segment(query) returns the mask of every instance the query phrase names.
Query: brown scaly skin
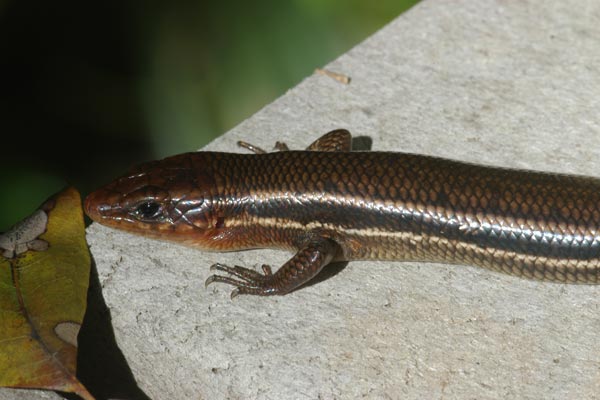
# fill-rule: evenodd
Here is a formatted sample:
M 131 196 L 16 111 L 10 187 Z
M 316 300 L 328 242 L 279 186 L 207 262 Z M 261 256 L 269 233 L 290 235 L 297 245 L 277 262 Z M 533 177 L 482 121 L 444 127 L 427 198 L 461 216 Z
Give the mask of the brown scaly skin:
M 217 264 L 211 268 L 232 276 L 212 275 L 206 283 L 223 282 L 237 287 L 232 294 L 270 295 L 287 293 L 311 279 L 331 261 L 368 259 L 391 260 L 414 260 L 476 265 L 526 278 L 573 283 L 598 283 L 600 272 L 600 180 L 594 178 L 487 167 L 419 155 L 385 152 L 350 152 L 351 135 L 346 130 L 336 130 L 325 135 L 303 151 L 284 151 L 269 153 L 242 142 L 257 154 L 242 154 L 207 152 L 187 153 L 144 164 L 87 197 L 84 208 L 91 218 L 102 224 L 155 238 L 174 241 L 208 250 L 225 251 L 255 248 L 277 248 L 298 252 L 275 273 L 263 265 L 263 274 L 242 267 Z M 278 149 L 287 150 L 285 145 L 279 144 Z

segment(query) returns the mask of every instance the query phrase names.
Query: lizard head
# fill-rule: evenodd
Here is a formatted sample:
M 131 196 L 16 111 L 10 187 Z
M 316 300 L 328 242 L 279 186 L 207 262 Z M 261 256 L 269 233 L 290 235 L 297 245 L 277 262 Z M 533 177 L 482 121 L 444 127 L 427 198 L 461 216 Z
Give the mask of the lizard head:
M 161 160 L 142 164 L 132 169 L 126 174 L 86 196 L 84 207 L 86 214 L 93 220 L 101 224 L 141 235 L 193 245 L 208 249 L 212 247 L 210 239 L 217 234 L 221 224 L 213 209 L 211 191 L 214 187 L 214 181 L 211 175 L 210 161 L 200 153 L 186 153 Z

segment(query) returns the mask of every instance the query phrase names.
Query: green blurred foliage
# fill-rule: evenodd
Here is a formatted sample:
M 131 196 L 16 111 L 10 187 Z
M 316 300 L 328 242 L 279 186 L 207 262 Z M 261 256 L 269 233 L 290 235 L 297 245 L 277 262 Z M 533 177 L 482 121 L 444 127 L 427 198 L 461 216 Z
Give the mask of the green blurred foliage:
M 15 141 L 14 145 L 3 145 L 6 155 L 0 159 L 0 173 L 4 188 L 0 197 L 0 232 L 27 215 L 47 197 L 67 183 L 75 185 L 85 194 L 139 161 L 197 149 L 251 115 L 311 73 L 355 45 L 414 4 L 415 0 L 367 2 L 363 0 L 211 1 L 136 2 L 132 0 L 82 4 L 74 0 L 53 2 L 20 0 L 0 1 L 0 81 L 5 89 L 0 94 L 0 130 Z

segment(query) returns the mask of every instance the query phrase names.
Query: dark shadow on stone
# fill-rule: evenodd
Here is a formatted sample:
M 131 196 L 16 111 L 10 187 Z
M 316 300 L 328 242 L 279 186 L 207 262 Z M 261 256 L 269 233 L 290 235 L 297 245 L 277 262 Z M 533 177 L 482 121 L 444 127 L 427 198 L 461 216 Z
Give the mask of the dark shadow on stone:
M 78 358 L 77 377 L 97 400 L 112 399 L 135 400 L 146 400 L 150 399 L 138 386 L 121 350 L 117 346 L 111 321 L 111 314 L 105 303 L 101 292 L 101 288 L 95 263 L 92 262 L 87 302 L 88 306 L 78 338 Z M 67 399 L 79 399 L 77 395 L 61 393 Z
M 353 137 L 352 142 L 352 150 L 355 151 L 368 151 L 372 149 L 372 145 L 373 143 L 372 138 L 371 138 L 367 136 L 356 136 L 358 137 Z

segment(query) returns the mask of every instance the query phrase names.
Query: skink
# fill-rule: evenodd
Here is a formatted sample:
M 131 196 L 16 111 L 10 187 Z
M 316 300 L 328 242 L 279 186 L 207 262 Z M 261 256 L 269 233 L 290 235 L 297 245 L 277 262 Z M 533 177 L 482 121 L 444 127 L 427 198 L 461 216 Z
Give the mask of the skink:
M 521 277 L 569 283 L 598 283 L 600 274 L 600 179 L 595 178 L 489 167 L 420 155 L 386 152 L 351 152 L 351 134 L 345 130 L 335 130 L 318 139 L 304 151 L 288 151 L 285 145 L 278 146 L 284 151 L 268 153 L 248 145 L 256 154 L 205 152 L 187 153 L 140 165 L 122 177 L 89 195 L 85 202 L 85 210 L 92 219 L 102 224 L 155 238 L 179 242 L 206 250 L 229 251 L 256 248 L 275 248 L 295 251 L 295 255 L 274 273 L 264 264 L 262 273 L 244 267 L 215 264 L 211 269 L 223 272 L 208 278 L 207 283 L 220 282 L 235 286 L 232 294 L 283 295 L 309 281 L 324 267 L 334 261 L 367 260 L 410 260 L 475 265 Z

